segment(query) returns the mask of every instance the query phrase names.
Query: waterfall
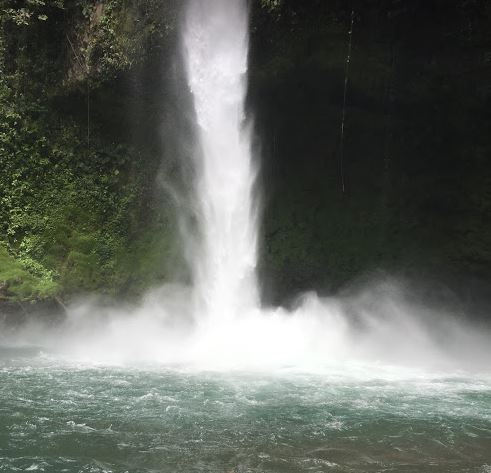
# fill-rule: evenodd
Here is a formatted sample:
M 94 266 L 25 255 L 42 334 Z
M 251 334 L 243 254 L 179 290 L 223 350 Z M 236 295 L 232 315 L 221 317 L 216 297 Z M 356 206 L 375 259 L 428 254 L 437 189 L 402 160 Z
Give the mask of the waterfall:
M 245 0 L 190 0 L 187 7 L 183 35 L 184 54 L 188 85 L 193 97 L 198 146 L 194 154 L 194 166 L 196 173 L 194 185 L 194 194 L 199 236 L 199 244 L 194 249 L 192 266 L 196 299 L 195 303 L 200 319 L 218 323 L 231 320 L 241 312 L 257 306 L 256 262 L 257 258 L 257 215 L 253 192 L 256 175 L 256 169 L 251 156 L 251 141 L 250 132 L 245 121 L 245 101 L 247 90 L 248 44 L 248 7 Z
M 367 370 L 379 376 L 399 377 L 399 366 L 415 369 L 436 370 L 484 366 L 487 371 L 490 357 L 489 330 L 474 326 L 436 307 L 425 307 L 421 300 L 408 296 L 403 285 L 389 281 L 376 282 L 340 298 L 322 298 L 313 293 L 302 294 L 291 308 L 259 306 L 256 273 L 259 216 L 254 195 L 257 170 L 251 151 L 251 133 L 245 115 L 245 104 L 247 89 L 249 11 L 246 0 L 188 0 L 181 30 L 186 82 L 178 85 L 190 90 L 194 112 L 194 137 L 185 136 L 186 143 L 196 143 L 192 165 L 194 176 L 190 182 L 193 219 L 183 218 L 186 227 L 182 233 L 193 275 L 193 284 L 166 284 L 149 292 L 139 307 L 127 307 L 123 304 L 112 307 L 87 300 L 70 306 L 68 319 L 62 330 L 27 328 L 17 335 L 20 344 L 44 345 L 75 358 L 118 363 L 156 362 L 172 366 L 183 366 L 207 370 L 297 370 L 313 373 L 351 373 L 365 378 Z M 189 199 L 184 197 L 178 210 L 187 207 Z

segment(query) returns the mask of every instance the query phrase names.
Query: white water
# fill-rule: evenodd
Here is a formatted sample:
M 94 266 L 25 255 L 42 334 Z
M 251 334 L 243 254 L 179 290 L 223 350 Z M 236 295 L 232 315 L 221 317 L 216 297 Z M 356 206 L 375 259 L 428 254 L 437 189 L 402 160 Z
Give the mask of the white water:
M 256 171 L 251 154 L 250 134 L 244 118 L 248 46 L 248 12 L 245 0 L 190 0 L 183 26 L 183 54 L 195 110 L 198 147 L 194 155 L 195 178 L 193 199 L 197 218 L 197 238 L 183 237 L 188 244 L 194 278 L 192 287 L 166 286 L 149 294 L 140 308 L 101 307 L 95 302 L 84 301 L 71 307 L 67 324 L 56 329 L 29 327 L 15 337 L 6 333 L 5 342 L 42 345 L 63 355 L 87 361 L 118 363 L 153 362 L 208 369 L 251 369 L 270 370 L 288 367 L 310 372 L 327 370 L 362 377 L 370 376 L 396 378 L 419 375 L 421 369 L 453 371 L 462 368 L 489 369 L 491 353 L 489 332 L 458 320 L 450 314 L 408 302 L 403 288 L 391 283 L 370 287 L 346 300 L 318 298 L 315 294 L 305 296 L 294 311 L 261 309 L 258 300 L 256 275 L 258 220 L 254 191 Z
M 258 305 L 256 274 L 255 270 L 257 257 L 257 222 L 253 194 L 256 172 L 252 161 L 249 129 L 245 127 L 245 99 L 247 90 L 248 34 L 248 12 L 245 0 L 194 0 L 189 3 L 183 33 L 184 53 L 189 87 L 193 95 L 199 146 L 195 153 L 195 164 L 197 175 L 195 186 L 198 223 L 201 240 L 193 259 L 194 287 L 198 319 L 214 325 L 236 318 Z

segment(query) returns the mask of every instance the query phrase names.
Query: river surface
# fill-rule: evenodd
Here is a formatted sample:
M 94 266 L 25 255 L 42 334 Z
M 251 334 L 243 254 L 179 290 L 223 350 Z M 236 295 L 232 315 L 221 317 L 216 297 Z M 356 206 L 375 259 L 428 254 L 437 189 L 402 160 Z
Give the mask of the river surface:
M 90 472 L 94 473 L 113 472 L 303 472 L 491 472 L 491 381 L 487 376 L 440 375 L 380 366 L 348 365 L 328 368 L 322 373 L 306 374 L 287 369 L 266 373 L 191 371 L 179 366 L 167 367 L 153 365 L 109 366 L 81 363 L 49 355 L 37 349 L 2 348 L 0 359 L 0 471 Z

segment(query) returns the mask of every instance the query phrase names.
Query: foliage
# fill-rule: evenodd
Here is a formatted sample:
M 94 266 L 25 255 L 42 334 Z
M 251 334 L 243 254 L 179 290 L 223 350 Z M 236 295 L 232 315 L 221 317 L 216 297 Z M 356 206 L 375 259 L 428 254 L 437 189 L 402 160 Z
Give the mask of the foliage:
M 271 13 L 276 11 L 280 9 L 282 5 L 282 0 L 261 0 L 261 7 L 265 9 Z
M 44 298 L 49 297 L 55 294 L 57 289 L 57 284 L 50 278 L 46 276 L 37 276 L 26 270 L 21 263 L 9 254 L 4 246 L 0 245 L 0 300 L 5 299 L 15 299 L 20 300 L 36 298 Z
M 132 246 L 128 241 L 138 224 L 130 219 L 138 204 L 141 182 L 133 178 L 132 157 L 136 162 L 135 153 L 121 145 L 110 150 L 95 142 L 89 150 L 81 140 L 76 127 L 65 122 L 60 129 L 56 129 L 39 104 L 23 102 L 17 97 L 15 110 L 4 100 L 0 120 L 0 164 L 5 171 L 0 178 L 0 212 L 1 232 L 23 266 L 32 274 L 45 279 L 58 279 L 64 292 L 73 292 L 81 290 L 117 291 L 131 275 L 127 269 L 123 275 L 118 269 L 125 266 L 122 255 Z M 39 114 L 39 119 L 33 119 L 33 114 Z
M 76 22 L 72 31 L 67 34 L 70 45 L 70 52 L 72 63 L 72 68 L 68 83 L 76 83 L 90 79 L 91 86 L 96 86 L 113 79 L 135 66 L 142 63 L 143 59 L 156 47 L 161 47 L 163 39 L 169 35 L 175 27 L 178 4 L 175 0 L 160 1 L 156 0 L 135 1 L 107 0 L 103 1 L 79 0 L 79 6 L 72 14 L 76 16 L 77 12 L 81 12 L 80 20 Z
M 32 20 L 46 8 L 69 8 L 60 2 L 32 1 L 23 11 L 19 2 L 10 2 L 11 9 L 2 9 L 0 43 L 0 186 L 0 240 L 10 255 L 2 257 L 10 297 L 27 298 L 47 297 L 55 294 L 68 297 L 72 294 L 87 291 L 134 296 L 166 276 L 164 260 L 170 249 L 171 226 L 169 217 L 150 204 L 155 168 L 145 151 L 137 150 L 127 143 L 114 144 L 114 137 L 101 132 L 102 127 L 96 116 L 91 122 L 91 140 L 87 142 L 84 103 L 81 116 L 64 114 L 51 99 L 58 94 L 65 94 L 63 70 L 55 71 L 63 62 L 49 60 L 68 46 L 63 43 L 58 53 L 53 48 L 60 47 L 60 43 L 53 43 L 52 38 L 62 38 L 67 25 L 58 19 L 53 25 L 55 31 L 44 28 L 44 24 L 55 20 L 55 16 L 46 14 L 38 25 Z M 131 44 L 131 32 L 123 33 L 123 3 L 113 1 L 106 4 L 95 35 L 90 41 L 92 49 L 89 56 L 98 69 L 93 78 L 91 87 L 96 87 L 131 65 L 130 56 L 137 53 L 126 48 Z M 96 4 L 81 1 L 70 4 L 70 8 L 78 8 L 82 17 L 93 18 Z M 51 38 L 33 50 L 26 47 L 37 36 Z M 63 101 L 71 101 L 76 109 L 79 98 L 64 96 Z M 83 20 L 75 27 L 82 28 Z
M 3 0 L 0 12 L 4 20 L 12 21 L 14 23 L 18 26 L 29 26 L 33 20 L 45 21 L 48 20 L 48 14 L 51 8 L 64 9 L 64 0 L 27 0 L 23 2 L 20 2 L 16 0 Z

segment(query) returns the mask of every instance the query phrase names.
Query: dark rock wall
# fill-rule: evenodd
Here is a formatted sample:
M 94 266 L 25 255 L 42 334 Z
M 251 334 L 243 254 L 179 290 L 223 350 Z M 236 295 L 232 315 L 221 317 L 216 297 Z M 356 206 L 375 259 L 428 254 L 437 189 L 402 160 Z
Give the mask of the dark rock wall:
M 491 182 L 490 87 L 491 62 L 490 5 L 484 1 L 401 1 L 345 2 L 313 1 L 300 2 L 285 1 L 275 14 L 264 15 L 264 10 L 254 9 L 251 90 L 251 101 L 262 146 L 265 196 L 264 238 L 262 272 L 266 282 L 265 297 L 277 300 L 299 290 L 314 288 L 328 292 L 364 273 L 381 269 L 417 277 L 430 274 L 450 279 L 461 278 L 488 280 L 491 273 Z M 346 59 L 352 10 L 354 14 L 351 61 L 349 67 L 344 142 L 341 146 L 341 123 Z M 342 189 L 341 160 L 346 189 Z

